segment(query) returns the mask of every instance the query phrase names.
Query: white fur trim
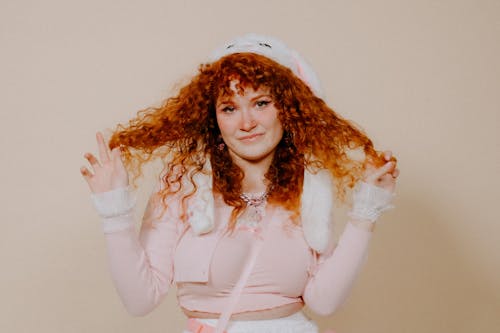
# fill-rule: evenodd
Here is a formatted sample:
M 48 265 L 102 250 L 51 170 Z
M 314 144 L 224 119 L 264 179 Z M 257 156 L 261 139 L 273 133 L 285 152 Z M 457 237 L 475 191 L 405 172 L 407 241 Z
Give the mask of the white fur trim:
M 136 203 L 136 199 L 133 193 L 129 187 L 122 187 L 116 189 L 105 192 L 97 193 L 91 193 L 91 199 L 96 210 L 100 217 L 104 218 L 108 218 L 125 215 L 131 212 Z
M 392 192 L 378 186 L 364 182 L 359 182 L 356 186 L 353 195 L 353 205 L 351 211 L 348 213 L 349 217 L 356 219 L 362 219 L 367 220 L 373 223 L 378 219 L 382 212 L 394 208 L 394 205 L 391 203 L 395 194 Z
M 254 33 L 250 33 L 243 36 L 238 37 L 226 43 L 222 46 L 213 51 L 210 57 L 210 61 L 215 61 L 226 55 L 242 52 L 247 52 L 259 54 L 269 58 L 292 70 L 293 73 L 308 85 L 317 96 L 323 97 L 322 89 L 317 75 L 309 64 L 295 51 L 287 47 L 285 43 L 280 40 L 273 37 L 260 35 Z
M 330 173 L 326 170 L 321 170 L 316 173 L 312 173 L 306 170 L 304 174 L 304 181 L 301 208 L 301 217 L 304 236 L 309 246 L 317 252 L 322 253 L 328 249 L 332 230 L 332 220 L 334 195 L 333 192 L 333 182 Z M 188 210 L 189 218 L 188 220 L 194 233 L 198 235 L 210 232 L 214 227 L 214 199 L 212 193 L 212 179 L 211 172 L 198 173 L 194 178 L 198 190 L 190 201 Z M 210 171 L 210 164 L 207 160 L 207 165 L 205 165 L 205 170 Z
M 301 206 L 302 226 L 305 238 L 311 248 L 320 253 L 324 252 L 329 248 L 332 232 L 333 211 L 334 195 L 333 190 L 334 186 L 330 172 L 327 170 L 321 170 L 314 174 L 306 170 L 304 174 L 304 182 L 301 200 Z
M 194 175 L 193 179 L 197 187 L 197 190 L 189 202 L 188 209 L 189 222 L 194 233 L 198 235 L 210 232 L 214 227 L 214 200 L 212 188 L 212 172 L 209 160 L 207 159 L 202 174 L 201 172 Z M 185 177 L 182 178 L 185 179 L 184 186 L 193 186 Z

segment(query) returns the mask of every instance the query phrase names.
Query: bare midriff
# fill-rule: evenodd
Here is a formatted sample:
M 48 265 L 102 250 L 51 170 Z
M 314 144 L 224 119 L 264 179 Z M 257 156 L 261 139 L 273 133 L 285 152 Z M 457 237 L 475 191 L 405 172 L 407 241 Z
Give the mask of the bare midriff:
M 304 304 L 301 302 L 294 303 L 288 304 L 269 309 L 254 311 L 249 311 L 245 312 L 235 313 L 231 315 L 231 320 L 264 320 L 280 318 L 289 316 L 299 311 L 303 308 Z M 214 319 L 218 319 L 221 314 L 215 313 L 192 311 L 182 308 L 182 310 L 188 318 L 193 318 Z

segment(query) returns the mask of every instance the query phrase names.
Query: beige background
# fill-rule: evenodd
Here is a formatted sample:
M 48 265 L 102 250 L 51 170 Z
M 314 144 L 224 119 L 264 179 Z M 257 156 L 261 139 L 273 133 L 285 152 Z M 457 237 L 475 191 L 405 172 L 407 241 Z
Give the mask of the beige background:
M 179 332 L 185 320 L 176 306 L 175 292 L 150 315 L 138 319 L 128 315 L 120 303 L 109 276 L 99 222 L 89 202 L 88 189 L 78 173 L 84 151 L 95 150 L 94 133 L 131 118 L 139 108 L 157 104 L 172 91 L 175 83 L 185 82 L 214 47 L 232 37 L 247 32 L 267 33 L 282 39 L 302 53 L 318 71 L 331 106 L 366 129 L 379 149 L 391 149 L 398 155 L 401 172 L 395 210 L 386 214 L 377 228 L 369 259 L 346 305 L 331 317 L 320 319 L 321 327 L 335 327 L 339 333 L 394 332 L 498 332 L 500 325 L 500 229 L 499 212 L 500 6 L 498 1 L 413 0 L 349 1 L 285 1 L 265 0 L 243 1 L 77 1 L 59 0 L 31 1 L 1 0 L 0 21 L 1 204 L 0 262 L 4 265 L 0 274 L 0 332 Z M 147 180 L 140 191 L 150 191 Z

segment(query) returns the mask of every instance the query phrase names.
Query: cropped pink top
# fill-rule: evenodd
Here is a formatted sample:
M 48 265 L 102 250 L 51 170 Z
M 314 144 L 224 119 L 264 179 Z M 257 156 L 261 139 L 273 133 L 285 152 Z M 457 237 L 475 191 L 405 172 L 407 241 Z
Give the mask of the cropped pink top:
M 247 258 L 251 244 L 262 235 L 259 228 L 239 227 L 232 233 L 224 232 L 232 208 L 216 196 L 215 205 L 216 230 L 204 235 L 195 235 L 187 224 L 181 222 L 175 209 L 170 209 L 149 228 L 144 222 L 138 235 L 134 229 L 131 214 L 107 218 L 104 222 L 120 223 L 127 226 L 121 230 L 106 233 L 107 252 L 113 281 L 124 304 L 131 314 L 143 315 L 153 310 L 163 299 L 172 283 L 176 283 L 178 302 L 183 308 L 193 311 L 220 313 L 240 275 Z M 304 238 L 301 227 L 292 224 L 286 211 L 280 208 L 269 206 L 262 222 L 268 224 L 263 245 L 233 313 L 268 309 L 296 302 L 303 302 L 315 312 L 322 315 L 331 314 L 344 301 L 365 258 L 371 233 L 348 223 L 334 250 L 319 256 L 310 248 Z M 151 221 L 160 210 L 150 202 L 143 220 Z

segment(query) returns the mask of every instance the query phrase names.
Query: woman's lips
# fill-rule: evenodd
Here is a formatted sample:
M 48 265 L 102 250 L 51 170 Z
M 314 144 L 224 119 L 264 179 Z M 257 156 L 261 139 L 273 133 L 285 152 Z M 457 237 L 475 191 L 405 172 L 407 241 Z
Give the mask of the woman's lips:
M 245 141 L 247 142 L 254 141 L 259 137 L 263 135 L 262 133 L 258 133 L 250 135 L 249 135 L 239 138 L 240 141 Z

